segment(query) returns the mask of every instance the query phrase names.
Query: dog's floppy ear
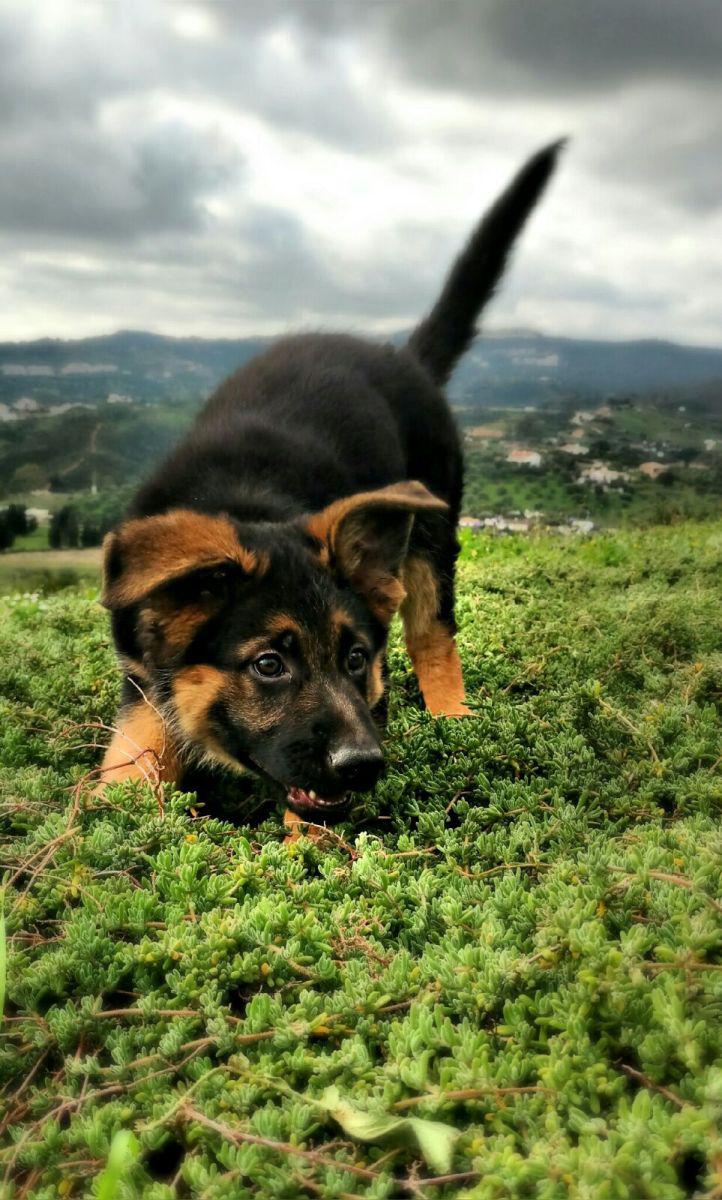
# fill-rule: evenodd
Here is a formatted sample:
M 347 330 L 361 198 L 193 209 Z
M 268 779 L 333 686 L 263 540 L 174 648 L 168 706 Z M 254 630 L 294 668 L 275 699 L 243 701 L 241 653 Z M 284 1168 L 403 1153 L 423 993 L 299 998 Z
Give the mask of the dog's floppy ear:
M 113 611 L 138 603 L 158 588 L 172 584 L 193 572 L 234 565 L 246 573 L 263 573 L 264 565 L 261 556 L 241 545 L 233 525 L 228 518 L 211 516 L 189 510 L 177 509 L 159 515 L 129 520 L 105 538 L 103 545 L 103 571 L 102 604 Z
M 449 506 L 419 482 L 409 481 L 390 485 L 382 489 L 359 493 L 339 500 L 305 520 L 305 529 L 327 547 L 332 569 L 345 578 L 366 600 L 372 610 L 381 621 L 387 624 L 400 606 L 405 594 L 399 578 L 408 547 L 409 538 L 415 515 L 422 512 L 444 512 Z

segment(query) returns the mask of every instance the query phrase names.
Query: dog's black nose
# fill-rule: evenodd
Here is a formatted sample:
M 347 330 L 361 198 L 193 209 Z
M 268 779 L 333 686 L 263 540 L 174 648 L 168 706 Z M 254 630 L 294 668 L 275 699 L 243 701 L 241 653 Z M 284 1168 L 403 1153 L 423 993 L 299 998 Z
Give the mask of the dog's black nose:
M 328 757 L 329 766 L 337 777 L 342 787 L 348 790 L 361 791 L 368 791 L 376 784 L 383 767 L 383 755 L 378 747 L 359 748 L 351 746 L 342 746 L 331 751 Z

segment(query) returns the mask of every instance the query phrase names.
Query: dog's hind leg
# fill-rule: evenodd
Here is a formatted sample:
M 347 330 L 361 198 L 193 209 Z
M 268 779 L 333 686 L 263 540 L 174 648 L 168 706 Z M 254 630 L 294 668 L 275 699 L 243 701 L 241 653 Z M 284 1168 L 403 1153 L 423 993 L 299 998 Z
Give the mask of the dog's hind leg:
M 404 567 L 404 584 L 406 595 L 401 608 L 406 644 L 427 710 L 437 716 L 457 717 L 471 715 L 471 709 L 467 708 L 461 663 L 455 639 L 456 627 L 454 615 L 454 568 L 458 547 L 453 531 L 447 530 L 442 542 L 417 550 L 412 547 Z

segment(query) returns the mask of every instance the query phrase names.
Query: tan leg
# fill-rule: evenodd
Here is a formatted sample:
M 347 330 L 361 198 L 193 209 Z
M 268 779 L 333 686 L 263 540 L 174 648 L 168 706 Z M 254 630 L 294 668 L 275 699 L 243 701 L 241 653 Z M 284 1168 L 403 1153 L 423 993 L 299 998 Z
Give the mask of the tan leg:
M 465 692 L 460 659 L 452 630 L 438 617 L 438 585 L 431 562 L 420 556 L 411 556 L 404 567 L 404 582 L 406 597 L 401 607 L 406 643 L 427 709 L 432 715 L 456 717 L 472 715 L 465 702 Z
M 156 785 L 163 781 L 176 782 L 180 776 L 180 763 L 178 755 L 166 730 L 165 724 L 157 710 L 145 700 L 140 699 L 119 713 L 117 729 L 105 754 L 101 769 L 100 787 L 126 779 L 144 780 Z

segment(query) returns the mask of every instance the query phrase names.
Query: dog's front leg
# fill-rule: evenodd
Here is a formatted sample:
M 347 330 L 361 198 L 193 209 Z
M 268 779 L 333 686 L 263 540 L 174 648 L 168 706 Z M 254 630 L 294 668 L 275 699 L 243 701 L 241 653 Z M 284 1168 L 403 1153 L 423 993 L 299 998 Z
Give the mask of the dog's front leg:
M 139 698 L 120 709 L 113 737 L 104 757 L 100 773 L 100 786 L 128 779 L 136 779 L 156 785 L 163 782 L 178 782 L 181 774 L 181 766 L 179 754 L 161 713 L 147 700 Z

